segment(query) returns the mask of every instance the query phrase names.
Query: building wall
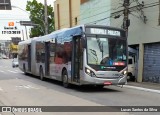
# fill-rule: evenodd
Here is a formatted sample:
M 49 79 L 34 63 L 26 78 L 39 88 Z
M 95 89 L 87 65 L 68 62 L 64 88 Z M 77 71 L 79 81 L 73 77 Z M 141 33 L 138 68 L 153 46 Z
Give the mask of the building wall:
M 139 17 L 138 19 L 140 12 L 137 13 L 137 10 L 133 12 L 130 13 L 133 13 L 129 15 L 130 22 L 129 31 L 128 41 L 129 45 L 144 43 L 158 42 L 160 41 L 158 37 L 159 35 L 160 37 L 160 31 L 159 33 L 160 26 L 158 26 L 159 7 L 158 5 L 157 6 L 143 9 L 144 13 L 144 14 L 147 18 L 147 20 L 146 25 Z M 121 17 L 117 19 L 111 18 L 111 24 L 112 26 L 121 27 L 123 20 L 123 14 Z M 158 0 L 143 0 L 145 4 L 148 4 L 158 2 Z M 130 5 L 133 6 L 137 5 L 136 2 L 134 2 Z M 114 2 L 118 0 L 112 0 L 112 5 L 116 3 Z M 124 8 L 120 8 L 116 10 L 120 10 Z M 137 0 L 141 3 L 142 0 Z M 123 1 L 122 1 L 118 3 L 123 3 Z M 117 3 L 117 6 L 120 6 L 120 4 L 118 5 Z M 114 11 L 112 10 L 112 12 L 116 12 Z
M 80 24 L 95 24 L 106 25 L 110 25 L 110 20 L 109 15 L 110 17 L 111 0 L 87 0 L 81 4 L 80 9 Z
M 74 21 L 79 20 L 80 4 L 80 0 L 56 0 L 54 3 L 54 8 L 55 24 L 55 28 L 56 30 L 64 28 L 66 28 L 74 26 L 78 24 L 78 21 L 77 23 Z
M 160 42 L 159 35 L 160 37 L 160 31 L 159 33 L 160 27 L 158 24 L 159 12 L 159 5 L 156 6 L 143 9 L 144 13 L 144 14 L 147 18 L 147 20 L 146 25 L 142 20 L 140 17 L 140 10 L 137 10 L 133 12 L 130 13 L 133 13 L 129 15 L 130 23 L 128 35 L 128 43 L 129 45 L 133 45 L 137 44 L 139 46 L 139 50 L 138 71 L 138 79 L 137 77 L 138 82 L 142 82 L 143 77 L 144 53 L 144 45 L 148 43 Z M 111 25 L 117 27 L 121 27 L 123 22 L 123 13 L 121 17 L 117 19 L 111 18 Z M 156 0 L 143 0 L 144 2 L 144 6 L 147 6 L 145 5 L 153 3 L 157 2 L 158 3 L 160 1 Z M 123 8 L 118 6 L 122 6 L 118 3 L 122 3 L 123 5 L 123 1 L 118 1 L 117 5 L 118 9 L 116 11 L 124 9 Z M 118 0 L 112 0 L 112 6 L 116 5 L 115 2 Z M 129 6 L 136 6 L 137 4 L 138 3 L 134 2 Z M 141 3 L 143 1 L 141 0 L 137 0 Z M 112 12 L 116 12 L 114 11 L 112 10 Z

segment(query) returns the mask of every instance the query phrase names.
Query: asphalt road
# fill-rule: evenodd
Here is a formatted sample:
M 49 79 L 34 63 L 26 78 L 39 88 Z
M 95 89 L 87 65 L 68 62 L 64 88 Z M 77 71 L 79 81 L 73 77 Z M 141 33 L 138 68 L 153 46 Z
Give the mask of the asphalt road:
M 131 88 L 122 88 L 115 86 L 109 86 L 102 89 L 96 89 L 93 87 L 83 87 L 73 86 L 69 89 L 63 88 L 62 83 L 57 81 L 51 80 L 42 81 L 38 78 L 34 76 L 27 76 L 22 73 L 18 68 L 12 68 L 11 64 L 11 60 L 7 60 L 1 59 L 0 62 L 0 106 L 8 105 L 19 106 L 25 106 L 29 105 L 36 106 L 67 106 L 71 105 L 76 106 L 91 105 L 91 106 L 95 105 L 95 106 L 99 105 L 114 106 L 160 106 L 160 94 L 151 92 L 142 91 L 137 89 Z M 140 114 L 145 115 L 146 113 L 129 113 L 132 114 Z M 158 113 L 154 113 L 152 114 L 157 114 L 158 115 Z

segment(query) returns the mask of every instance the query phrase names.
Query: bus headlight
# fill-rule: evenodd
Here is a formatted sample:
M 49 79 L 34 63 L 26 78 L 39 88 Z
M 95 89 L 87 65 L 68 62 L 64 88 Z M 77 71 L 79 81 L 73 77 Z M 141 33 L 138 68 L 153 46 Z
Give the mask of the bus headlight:
M 126 69 L 123 73 L 123 75 L 127 75 L 127 72 Z
M 85 68 L 85 73 L 92 77 L 96 77 L 95 73 L 91 70 L 87 68 Z

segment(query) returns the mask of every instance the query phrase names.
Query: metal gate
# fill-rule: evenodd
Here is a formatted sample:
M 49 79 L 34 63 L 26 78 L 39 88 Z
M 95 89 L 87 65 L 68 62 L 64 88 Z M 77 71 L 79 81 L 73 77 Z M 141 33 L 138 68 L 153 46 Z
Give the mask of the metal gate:
M 154 44 L 148 44 L 144 45 L 144 60 L 143 75 L 143 81 L 148 82 L 160 83 L 160 43 L 156 43 Z

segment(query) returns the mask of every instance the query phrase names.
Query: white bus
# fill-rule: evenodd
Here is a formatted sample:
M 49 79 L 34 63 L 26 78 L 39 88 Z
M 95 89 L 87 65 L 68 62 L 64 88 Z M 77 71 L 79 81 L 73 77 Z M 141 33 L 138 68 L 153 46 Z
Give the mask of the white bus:
M 125 31 L 122 29 L 105 26 L 99 25 L 82 25 L 76 27 L 59 30 L 47 35 L 35 38 L 31 40 L 25 41 L 19 43 L 19 50 L 18 54 L 19 60 L 19 68 L 25 73 L 29 73 L 40 77 L 41 81 L 47 78 L 58 80 L 63 82 L 64 87 L 68 87 L 70 83 L 71 84 L 82 85 L 94 85 L 101 88 L 106 85 L 125 85 L 127 78 L 127 62 L 128 58 L 127 45 L 127 40 Z

